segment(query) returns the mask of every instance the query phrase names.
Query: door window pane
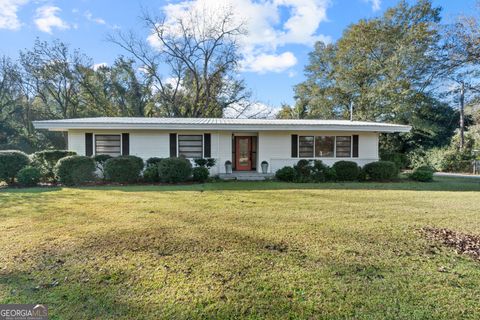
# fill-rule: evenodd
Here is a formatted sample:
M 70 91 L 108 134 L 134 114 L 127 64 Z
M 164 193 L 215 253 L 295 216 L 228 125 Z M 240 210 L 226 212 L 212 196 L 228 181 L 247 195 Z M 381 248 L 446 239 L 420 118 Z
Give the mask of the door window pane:
M 318 157 L 334 157 L 335 140 L 335 136 L 316 136 L 315 139 L 315 156 Z
M 337 136 L 336 139 L 336 157 L 351 157 L 351 136 Z
M 313 158 L 314 154 L 314 137 L 312 136 L 300 136 L 299 139 L 299 157 L 302 158 Z
M 239 157 L 238 162 L 239 160 L 239 166 L 246 167 L 250 166 L 249 165 L 250 150 L 249 149 L 249 138 L 237 138 L 239 139 L 238 144 L 239 144 L 239 148 L 238 153 L 239 151 Z

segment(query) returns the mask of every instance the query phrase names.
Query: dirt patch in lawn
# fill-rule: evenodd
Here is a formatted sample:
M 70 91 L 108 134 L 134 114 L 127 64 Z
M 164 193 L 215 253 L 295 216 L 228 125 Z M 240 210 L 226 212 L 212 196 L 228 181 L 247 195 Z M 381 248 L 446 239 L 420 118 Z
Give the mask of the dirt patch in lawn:
M 480 261 L 480 235 L 474 235 L 457 232 L 456 231 L 444 228 L 425 227 L 421 229 L 421 231 L 427 239 L 440 242 L 445 245 L 454 248 L 458 254 L 464 254 L 469 256 L 478 261 Z

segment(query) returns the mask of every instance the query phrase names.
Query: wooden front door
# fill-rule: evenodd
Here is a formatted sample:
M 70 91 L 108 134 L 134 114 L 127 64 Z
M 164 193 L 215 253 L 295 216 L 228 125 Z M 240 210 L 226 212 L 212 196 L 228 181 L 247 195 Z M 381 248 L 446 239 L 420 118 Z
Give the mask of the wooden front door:
M 236 140 L 236 160 L 235 158 L 236 164 L 236 170 L 241 171 L 245 171 L 252 170 L 252 163 L 251 154 L 252 142 L 251 137 L 243 137 L 237 136 L 235 140 Z

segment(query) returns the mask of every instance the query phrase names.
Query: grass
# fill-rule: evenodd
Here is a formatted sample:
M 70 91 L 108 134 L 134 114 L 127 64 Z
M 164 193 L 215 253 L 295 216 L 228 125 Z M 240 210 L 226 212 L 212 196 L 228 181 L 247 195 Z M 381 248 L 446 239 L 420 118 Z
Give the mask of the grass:
M 479 318 L 478 298 L 480 294 L 480 264 L 470 258 L 424 239 L 416 229 L 425 226 L 443 227 L 466 233 L 480 234 L 480 179 L 437 178 L 433 183 L 400 182 L 396 183 L 288 184 L 274 182 L 240 183 L 231 182 L 181 186 L 140 186 L 118 187 L 6 189 L 0 192 L 0 303 L 47 303 L 51 319 L 156 319 L 160 318 L 279 319 L 430 319 Z

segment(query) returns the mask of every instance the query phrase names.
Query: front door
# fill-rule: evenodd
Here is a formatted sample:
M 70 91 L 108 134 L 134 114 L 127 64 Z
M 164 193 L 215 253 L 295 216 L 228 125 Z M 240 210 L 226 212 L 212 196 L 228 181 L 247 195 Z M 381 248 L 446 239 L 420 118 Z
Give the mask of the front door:
M 251 153 L 252 155 L 251 149 L 252 145 L 251 141 L 251 137 L 241 137 L 237 136 L 236 139 L 236 160 L 235 158 L 236 164 L 236 170 L 241 171 L 245 171 L 252 170 L 252 164 Z

